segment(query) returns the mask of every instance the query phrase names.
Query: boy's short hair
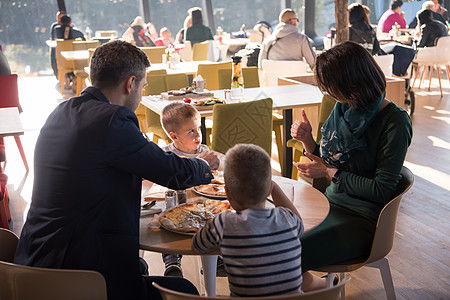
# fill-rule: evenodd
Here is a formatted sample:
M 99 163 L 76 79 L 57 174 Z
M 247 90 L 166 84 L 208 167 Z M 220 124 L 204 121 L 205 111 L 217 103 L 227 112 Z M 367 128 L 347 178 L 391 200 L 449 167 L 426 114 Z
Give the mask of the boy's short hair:
M 182 125 L 186 120 L 195 117 L 199 117 L 199 112 L 191 105 L 186 103 L 178 102 L 174 102 L 164 107 L 161 114 L 161 120 L 162 126 L 165 131 L 169 135 L 170 132 L 176 132 Z
M 225 160 L 224 175 L 225 183 L 227 188 L 236 202 L 254 205 L 265 199 L 270 191 L 272 176 L 271 165 L 271 161 L 269 156 L 264 149 L 259 146 L 251 144 L 238 144 L 227 151 Z

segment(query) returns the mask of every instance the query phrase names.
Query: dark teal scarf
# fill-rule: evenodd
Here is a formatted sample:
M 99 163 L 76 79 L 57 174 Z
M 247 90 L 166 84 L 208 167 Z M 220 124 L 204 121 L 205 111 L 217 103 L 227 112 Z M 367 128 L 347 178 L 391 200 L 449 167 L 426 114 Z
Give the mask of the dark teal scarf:
M 327 163 L 338 168 L 343 164 L 348 161 L 352 154 L 356 151 L 362 150 L 366 148 L 367 144 L 363 135 L 371 123 L 378 112 L 382 102 L 385 98 L 385 92 L 381 97 L 372 103 L 364 110 L 351 109 L 347 104 L 343 103 L 337 102 L 331 114 L 324 124 L 321 130 L 322 134 L 322 138 L 320 144 L 320 151 L 322 159 Z

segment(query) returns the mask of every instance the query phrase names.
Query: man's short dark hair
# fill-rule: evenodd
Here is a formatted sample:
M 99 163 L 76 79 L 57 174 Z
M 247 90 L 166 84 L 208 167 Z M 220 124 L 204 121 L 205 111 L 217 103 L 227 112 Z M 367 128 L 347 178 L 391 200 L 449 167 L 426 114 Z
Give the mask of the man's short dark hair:
M 351 107 L 358 109 L 363 109 L 376 100 L 386 91 L 386 80 L 384 74 L 369 52 L 359 44 L 350 41 L 346 41 L 324 52 L 317 57 L 315 67 L 315 72 L 317 84 L 320 90 L 327 93 L 334 98 L 347 104 Z
M 65 15 L 61 17 L 61 24 L 63 25 L 70 26 L 72 21 L 70 16 L 69 15 Z
M 422 24 L 420 25 L 426 24 L 430 22 L 434 19 L 433 17 L 433 13 L 432 11 L 427 9 L 427 10 L 422 11 L 418 16 L 419 23 Z
M 394 10 L 403 5 L 403 1 L 401 0 L 395 0 L 391 1 L 391 5 L 390 3 L 391 10 Z
M 91 59 L 90 72 L 91 81 L 93 86 L 101 89 L 114 87 L 118 85 L 124 80 L 131 76 L 136 76 L 136 82 L 140 82 L 145 77 L 145 69 L 151 65 L 145 53 L 135 46 L 127 42 L 118 40 L 115 40 L 104 44 L 96 49 Z

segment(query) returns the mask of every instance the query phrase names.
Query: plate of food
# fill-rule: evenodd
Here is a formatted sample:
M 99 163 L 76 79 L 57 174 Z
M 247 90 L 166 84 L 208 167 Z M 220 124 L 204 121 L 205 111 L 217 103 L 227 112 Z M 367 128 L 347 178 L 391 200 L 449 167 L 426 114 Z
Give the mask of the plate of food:
M 212 180 L 210 184 L 207 184 L 193 187 L 193 191 L 197 194 L 201 196 L 219 200 L 223 200 L 226 199 L 225 186 L 225 184 L 222 171 L 213 171 L 214 179 Z
M 217 104 L 226 104 L 225 100 L 221 100 L 221 99 L 215 97 L 211 97 L 211 98 L 199 100 L 195 102 L 194 106 L 198 109 L 197 110 L 207 109 L 211 109 L 211 107 Z
M 187 235 L 193 235 L 209 221 L 213 219 L 217 215 L 226 210 L 230 210 L 232 209 L 231 205 L 227 202 L 216 200 L 208 200 L 201 199 L 186 203 L 174 207 L 164 212 L 160 217 L 160 223 L 163 228 L 169 231 Z

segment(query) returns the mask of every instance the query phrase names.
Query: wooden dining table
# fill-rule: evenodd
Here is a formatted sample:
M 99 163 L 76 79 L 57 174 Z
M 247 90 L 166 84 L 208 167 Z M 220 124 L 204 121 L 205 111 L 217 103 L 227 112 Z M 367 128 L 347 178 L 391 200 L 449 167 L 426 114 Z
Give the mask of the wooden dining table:
M 307 110 L 307 114 L 313 127 L 316 128 L 318 121 L 319 110 L 323 95 L 317 87 L 306 83 L 301 83 L 297 84 L 269 87 L 246 88 L 244 91 L 244 98 L 238 102 L 243 102 L 257 100 L 265 98 L 272 98 L 273 102 L 273 110 L 281 110 L 283 114 L 283 161 L 279 163 L 282 164 L 283 176 L 290 177 L 292 170 L 292 149 L 287 147 L 286 142 L 290 137 L 290 129 L 293 122 L 293 118 L 292 109 L 297 108 L 302 108 Z M 141 103 L 145 106 L 160 115 L 163 108 L 170 103 L 178 100 L 166 100 L 159 96 L 143 96 Z M 205 117 L 212 116 L 213 108 L 199 110 L 202 118 L 202 128 L 205 129 L 204 122 Z M 216 98 L 225 99 L 224 90 L 212 91 Z M 203 131 L 203 138 L 206 139 L 206 135 Z
M 87 50 L 74 50 L 72 51 L 61 51 L 61 54 L 66 60 L 71 61 L 85 61 L 89 60 L 89 51 Z
M 164 229 L 149 225 L 153 216 L 143 216 L 140 220 L 140 249 L 154 252 L 170 254 L 195 255 L 200 255 L 202 263 L 205 286 L 205 292 L 207 296 L 215 296 L 216 280 L 217 257 L 219 250 L 205 255 L 198 252 L 192 248 L 192 235 L 181 234 L 168 231 Z M 327 198 L 320 192 L 307 183 L 302 182 L 279 176 L 273 176 L 273 180 L 277 183 L 288 197 L 293 203 L 301 215 L 306 233 L 320 224 L 328 214 L 329 210 L 329 204 Z M 189 190 L 187 190 L 188 201 L 192 201 L 199 198 L 204 198 Z M 267 207 L 273 207 L 273 205 L 267 200 Z

